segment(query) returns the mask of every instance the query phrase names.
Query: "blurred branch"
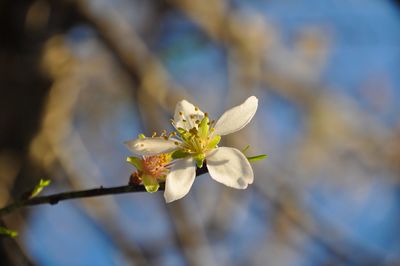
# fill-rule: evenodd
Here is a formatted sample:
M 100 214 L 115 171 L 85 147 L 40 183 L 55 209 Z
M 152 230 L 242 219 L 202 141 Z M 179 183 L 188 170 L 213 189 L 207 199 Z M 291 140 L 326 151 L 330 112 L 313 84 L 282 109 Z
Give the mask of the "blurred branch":
M 80 198 L 95 197 L 100 196 L 122 194 L 127 193 L 142 192 L 146 191 L 145 187 L 141 185 L 129 185 L 124 186 L 112 187 L 107 188 L 103 187 L 93 189 L 77 191 L 72 191 L 55 194 L 47 196 L 35 197 L 35 198 L 20 200 L 13 203 L 5 207 L 0 209 L 0 216 L 6 215 L 23 207 L 39 205 L 44 204 L 49 204 L 54 205 L 61 201 Z M 197 169 L 196 176 L 198 176 L 207 173 L 208 171 L 205 165 L 201 169 Z M 160 186 L 160 190 L 164 190 L 166 184 L 162 183 Z
M 104 43 L 107 45 L 121 63 L 125 70 L 133 76 L 138 81 L 140 88 L 156 101 L 159 106 L 168 111 L 168 106 L 187 95 L 182 87 L 174 82 L 158 57 L 152 53 L 140 36 L 122 16 L 119 16 L 117 11 L 112 8 L 108 7 L 101 13 L 96 13 L 90 5 L 90 1 L 84 0 L 75 0 L 74 3 L 77 10 L 87 22 L 97 30 Z
M 304 234 L 311 240 L 316 243 L 335 259 L 335 261 L 341 264 L 358 265 L 398 265 L 398 261 L 393 261 L 378 254 L 372 250 L 356 243 L 350 243 L 352 242 L 348 237 L 341 243 L 336 243 L 334 235 L 341 235 L 338 229 L 334 226 L 326 221 L 324 223 L 328 229 L 323 230 L 315 228 L 315 227 L 307 223 L 296 214 L 296 209 L 294 209 L 280 197 L 273 196 L 263 189 L 258 186 L 254 186 L 255 191 L 269 201 L 272 207 L 283 215 L 287 220 L 287 221 Z

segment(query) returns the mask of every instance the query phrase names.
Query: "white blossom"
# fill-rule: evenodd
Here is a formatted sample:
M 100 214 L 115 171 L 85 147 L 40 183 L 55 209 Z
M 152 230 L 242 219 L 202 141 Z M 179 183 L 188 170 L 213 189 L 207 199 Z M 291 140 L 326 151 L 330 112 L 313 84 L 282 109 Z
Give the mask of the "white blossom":
M 139 155 L 153 155 L 161 153 L 172 153 L 172 157 L 176 159 L 172 164 L 169 172 L 166 177 L 166 183 L 164 195 L 166 202 L 171 202 L 185 196 L 189 191 L 194 181 L 196 173 L 196 165 L 201 168 L 205 159 L 207 166 L 210 175 L 213 179 L 227 186 L 239 189 L 244 189 L 253 182 L 254 177 L 252 168 L 246 156 L 240 151 L 234 148 L 228 147 L 218 147 L 221 136 L 233 133 L 241 129 L 248 124 L 256 112 L 258 105 L 258 100 L 255 96 L 251 96 L 242 104 L 234 107 L 224 113 L 216 122 L 212 121 L 210 123 L 207 113 L 203 113 L 200 109 L 187 101 L 183 100 L 177 103 L 174 116 L 173 124 L 177 131 L 176 136 L 165 136 L 150 138 L 140 138 L 136 140 L 126 142 L 126 144 L 131 151 Z

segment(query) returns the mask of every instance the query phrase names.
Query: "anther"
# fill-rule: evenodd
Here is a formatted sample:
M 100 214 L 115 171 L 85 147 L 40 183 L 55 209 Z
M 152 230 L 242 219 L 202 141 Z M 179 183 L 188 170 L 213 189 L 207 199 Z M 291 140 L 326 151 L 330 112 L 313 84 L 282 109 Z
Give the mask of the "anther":
M 178 113 L 180 114 L 178 115 L 183 116 L 183 113 L 181 112 Z
M 179 144 L 176 140 L 174 143 L 175 145 L 179 145 Z
M 141 147 L 144 147 L 144 144 L 140 144 Z
M 200 124 L 200 121 L 198 120 L 195 121 L 196 124 Z
M 195 117 L 192 113 L 190 116 L 191 119 L 194 119 Z
M 164 140 L 168 140 L 168 136 L 163 136 Z
M 208 117 L 208 113 L 207 112 L 203 114 L 205 115 L 203 116 Z
M 196 112 L 200 110 L 199 109 L 196 105 L 195 107 L 195 110 Z
M 185 119 L 181 120 L 185 123 L 187 122 Z
M 154 133 L 153 131 L 152 138 L 156 137 L 157 133 L 155 131 Z

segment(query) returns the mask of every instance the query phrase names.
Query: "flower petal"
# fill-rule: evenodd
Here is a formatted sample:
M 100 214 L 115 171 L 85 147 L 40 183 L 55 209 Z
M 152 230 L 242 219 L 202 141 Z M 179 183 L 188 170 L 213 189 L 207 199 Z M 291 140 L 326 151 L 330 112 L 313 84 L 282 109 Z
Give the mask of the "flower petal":
M 253 171 L 250 164 L 244 154 L 238 150 L 233 148 L 225 147 L 219 147 L 211 152 L 206 158 L 207 162 L 207 166 L 210 176 L 215 180 L 227 186 L 239 189 L 243 189 L 247 188 L 248 184 L 253 183 L 254 178 Z
M 196 168 L 194 159 L 191 157 L 180 159 L 174 162 L 170 171 L 166 178 L 166 183 L 165 188 L 164 197 L 167 203 L 174 201 L 183 197 L 188 193 L 194 181 L 196 173 Z
M 183 101 L 178 102 L 175 109 L 174 120 L 175 125 L 174 125 L 176 129 L 181 128 L 188 130 L 189 130 L 194 127 L 198 128 L 195 122 L 197 120 L 201 121 L 203 119 L 204 115 L 204 114 L 200 109 L 189 102 L 185 100 L 181 100 Z
M 219 118 L 214 127 L 215 128 L 214 135 L 226 135 L 237 131 L 241 129 L 248 124 L 256 112 L 258 105 L 258 99 L 254 96 L 250 96 L 245 102 L 240 105 L 234 107 L 227 111 Z
M 128 149 L 134 153 L 138 155 L 145 155 L 145 156 L 171 152 L 179 148 L 179 141 L 172 139 L 167 140 L 161 137 L 156 137 L 152 138 L 142 138 L 124 142 Z

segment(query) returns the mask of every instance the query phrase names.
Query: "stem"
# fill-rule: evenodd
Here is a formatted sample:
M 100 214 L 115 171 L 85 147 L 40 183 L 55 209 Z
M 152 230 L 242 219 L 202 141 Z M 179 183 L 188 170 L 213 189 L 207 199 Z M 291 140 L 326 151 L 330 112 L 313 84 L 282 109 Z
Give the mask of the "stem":
M 0 217 L 10 213 L 24 207 L 37 205 L 46 204 L 54 205 L 61 201 L 80 198 L 94 197 L 99 196 L 112 195 L 128 193 L 141 192 L 146 191 L 144 185 L 133 185 L 129 184 L 129 185 L 114 187 L 108 187 L 110 188 L 102 187 L 93 189 L 76 191 L 72 191 L 66 192 L 45 196 L 36 197 L 28 199 L 19 200 L 4 207 L 0 209 Z M 209 172 L 204 164 L 203 167 L 196 170 L 196 176 L 198 176 Z M 165 184 L 161 182 L 159 190 L 162 191 L 165 189 Z

